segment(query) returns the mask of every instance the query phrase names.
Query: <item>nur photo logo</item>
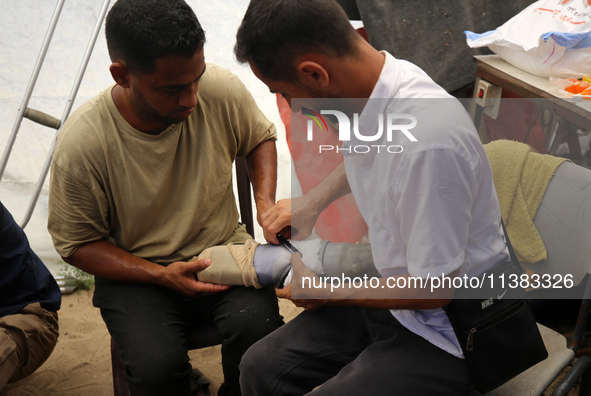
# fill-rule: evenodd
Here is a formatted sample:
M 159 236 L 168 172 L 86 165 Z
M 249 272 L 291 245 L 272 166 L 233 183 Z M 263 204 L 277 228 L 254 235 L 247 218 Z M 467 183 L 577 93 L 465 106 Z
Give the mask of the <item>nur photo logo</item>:
M 372 152 L 385 152 L 393 154 L 403 152 L 403 147 L 399 144 L 389 144 L 400 139 L 398 134 L 402 133 L 408 141 L 413 142 L 418 141 L 411 131 L 417 124 L 417 118 L 410 114 L 380 113 L 376 114 L 376 123 L 371 122 L 371 126 L 367 129 L 367 122 L 361 126 L 359 113 L 353 113 L 352 117 L 339 110 L 321 110 L 317 112 L 308 108 L 302 108 L 302 114 L 311 118 L 307 122 L 307 140 L 311 142 L 314 138 L 314 123 L 318 126 L 321 132 L 328 131 L 328 126 L 323 116 L 331 116 L 336 118 L 337 123 L 331 123 L 338 131 L 338 140 L 345 144 L 338 146 L 323 144 L 319 145 L 319 153 L 326 151 L 332 151 L 362 154 Z

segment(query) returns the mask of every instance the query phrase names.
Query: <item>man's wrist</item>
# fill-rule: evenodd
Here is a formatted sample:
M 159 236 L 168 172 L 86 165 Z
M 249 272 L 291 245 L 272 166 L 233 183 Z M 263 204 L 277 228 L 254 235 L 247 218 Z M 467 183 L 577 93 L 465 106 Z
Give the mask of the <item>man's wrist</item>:
M 260 220 L 260 216 L 275 205 L 275 201 L 272 199 L 268 198 L 266 199 L 259 199 L 255 200 L 256 208 L 257 212 L 257 216 Z
M 305 209 L 307 213 L 312 214 L 317 217 L 323 210 L 331 204 L 330 200 L 323 194 L 313 189 L 303 196 L 306 201 L 305 205 Z
M 167 275 L 168 267 L 166 266 L 155 263 L 154 264 L 149 271 L 149 275 L 151 279 L 151 283 L 157 284 L 166 287 L 171 288 L 171 283 Z

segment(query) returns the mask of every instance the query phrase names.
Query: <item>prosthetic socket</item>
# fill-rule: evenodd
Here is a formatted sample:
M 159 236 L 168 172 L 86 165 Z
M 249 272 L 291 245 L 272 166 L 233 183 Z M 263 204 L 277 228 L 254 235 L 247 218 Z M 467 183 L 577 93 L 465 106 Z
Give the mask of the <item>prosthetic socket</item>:
M 247 240 L 245 244 L 232 244 L 212 247 L 205 250 L 192 260 L 211 259 L 212 265 L 195 275 L 199 281 L 219 284 L 251 286 L 258 288 L 271 284 L 281 288 L 288 282 L 292 267 L 290 262 L 291 254 L 285 247 L 269 244 L 262 245 L 253 240 Z M 358 276 L 366 274 L 370 276 L 379 276 L 372 259 L 370 244 L 360 244 L 333 243 L 317 239 L 305 241 L 291 241 L 302 253 L 302 260 L 306 266 L 318 275 L 337 276 L 344 274 L 348 276 Z

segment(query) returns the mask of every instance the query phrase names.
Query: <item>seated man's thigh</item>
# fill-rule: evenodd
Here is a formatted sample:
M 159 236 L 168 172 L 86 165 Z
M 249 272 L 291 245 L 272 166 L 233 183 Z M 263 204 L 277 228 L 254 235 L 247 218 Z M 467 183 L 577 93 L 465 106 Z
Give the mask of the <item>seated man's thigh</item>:
M 261 289 L 250 287 L 235 286 L 226 291 L 209 296 L 206 301 L 212 318 L 222 338 L 227 339 L 239 334 L 248 339 L 249 345 L 265 336 L 283 324 L 283 319 L 279 312 L 278 301 L 274 288 L 269 286 Z
M 393 334 L 370 345 L 353 361 L 342 369 L 338 374 L 310 394 L 315 396 L 340 394 L 389 395 L 446 396 L 472 394 L 473 388 L 465 360 L 454 356 L 435 346 L 423 338 L 405 329 L 400 326 Z
M 370 342 L 369 335 L 364 323 L 362 310 L 348 307 L 326 307 L 320 310 L 303 312 L 284 326 L 255 344 L 246 352 L 240 366 L 240 382 L 243 395 L 253 395 L 264 394 L 268 395 L 305 394 L 335 375 L 347 364 L 358 356 Z M 341 394 L 354 394 L 346 392 Z

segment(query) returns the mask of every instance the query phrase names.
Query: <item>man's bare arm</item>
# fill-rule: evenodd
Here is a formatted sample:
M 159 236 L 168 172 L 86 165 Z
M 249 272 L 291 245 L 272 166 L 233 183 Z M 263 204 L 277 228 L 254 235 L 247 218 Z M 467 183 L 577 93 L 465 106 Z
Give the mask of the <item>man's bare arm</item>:
M 272 140 L 267 140 L 256 147 L 250 152 L 246 158 L 247 167 L 249 175 L 253 188 L 257 212 L 257 220 L 262 226 L 262 214 L 275 205 L 275 201 L 277 182 L 277 154 L 275 142 Z
M 117 281 L 127 282 L 150 283 L 164 286 L 192 296 L 208 294 L 226 290 L 228 286 L 215 285 L 197 281 L 194 274 L 204 269 L 212 263 L 208 260 L 203 260 L 191 262 L 176 262 L 166 266 L 160 265 L 143 259 L 121 249 L 106 241 L 102 240 L 89 243 L 80 247 L 69 257 L 63 257 L 66 262 L 96 276 Z
M 397 288 L 390 287 L 388 278 L 377 278 L 378 283 L 371 281 L 371 287 L 364 286 L 356 287 L 349 285 L 339 285 L 335 287 L 328 285 L 324 288 L 309 287 L 313 285 L 322 285 L 321 279 L 304 265 L 299 254 L 293 254 L 291 261 L 294 272 L 291 284 L 282 289 L 275 289 L 278 297 L 292 300 L 294 304 L 307 310 L 315 310 L 328 305 L 353 306 L 372 308 L 395 309 L 430 309 L 442 307 L 450 302 L 454 294 L 453 287 L 443 287 L 431 288 L 430 282 L 420 283 L 409 282 L 410 275 L 400 275 L 399 278 L 407 278 L 405 282 L 399 283 L 409 287 Z M 292 298 L 292 288 L 298 288 L 299 296 L 303 296 L 305 290 L 305 298 Z M 303 281 L 304 277 L 309 279 L 316 278 L 316 280 L 312 281 L 304 289 Z M 458 274 L 457 270 L 447 275 L 454 278 Z

